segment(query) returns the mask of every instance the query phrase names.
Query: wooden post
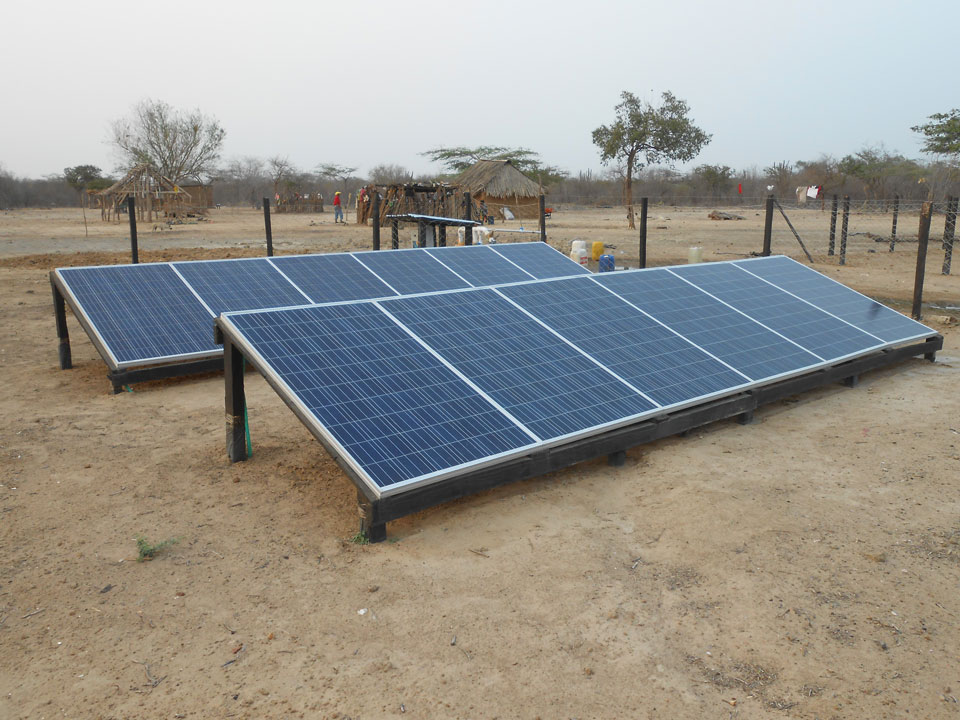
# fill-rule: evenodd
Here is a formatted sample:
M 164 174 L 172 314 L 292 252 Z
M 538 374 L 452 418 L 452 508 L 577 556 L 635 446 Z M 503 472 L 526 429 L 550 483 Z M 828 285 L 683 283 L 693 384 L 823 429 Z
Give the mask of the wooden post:
M 647 228 L 648 206 L 648 197 L 642 197 L 641 202 L 639 237 L 639 268 L 647 268 Z
M 427 229 L 425 221 L 418 221 L 417 226 L 417 241 L 418 247 L 423 248 L 427 247 L 426 241 Z
M 226 434 L 227 454 L 232 463 L 243 461 L 247 459 L 245 427 L 244 359 L 241 353 L 227 336 L 223 337 L 224 358 Z
M 397 219 L 393 219 L 391 225 L 391 246 L 393 250 L 399 249 L 399 222 Z
M 848 195 L 845 195 L 843 201 L 843 210 L 840 245 L 840 265 L 845 265 L 846 248 L 848 232 L 848 224 L 850 204 L 850 199 Z
M 951 271 L 951 265 L 958 208 L 960 204 L 960 198 L 956 197 L 948 198 L 945 222 L 943 246 L 944 256 L 942 271 L 942 275 L 949 275 Z
M 373 250 L 380 250 L 380 203 L 379 192 L 375 185 L 374 188 L 372 202 L 372 219 L 373 225 L 372 229 L 373 239 Z
M 766 200 L 766 204 L 763 241 L 762 256 L 767 257 L 771 255 L 772 229 L 774 202 L 774 197 L 771 193 Z
M 272 231 L 269 198 L 264 197 L 263 200 L 263 207 L 267 252 L 267 256 L 270 257 L 274 255 L 273 250 Z
M 889 252 L 894 252 L 897 234 L 897 228 L 899 208 L 899 195 L 895 195 L 894 202 L 892 225 Z
M 133 195 L 129 195 L 127 199 L 129 225 L 130 229 L 131 255 L 133 264 L 138 264 L 139 260 L 138 253 L 137 223 L 136 216 L 136 202 Z
M 66 320 L 65 301 L 63 296 L 53 279 L 54 274 L 51 270 L 51 283 L 54 307 L 56 327 L 59 343 L 58 350 L 60 370 L 72 369 L 72 360 L 68 328 Z
M 468 221 L 472 220 L 472 205 L 471 194 L 465 191 L 464 196 L 465 205 L 464 212 L 464 219 Z M 472 245 L 473 238 L 472 227 L 468 224 L 465 228 L 465 236 L 464 243 L 466 247 Z
M 918 235 L 918 248 L 912 311 L 912 316 L 919 322 L 922 317 L 922 301 L 925 267 L 932 211 L 932 203 L 928 201 L 923 203 L 921 211 Z
M 838 197 L 835 193 L 832 197 L 832 205 L 830 227 L 828 247 L 828 256 L 832 256 L 835 255 L 835 249 L 836 227 L 838 211 Z
M 436 242 L 439 247 L 446 247 L 446 234 L 447 226 L 442 223 L 437 226 L 437 235 Z
M 541 193 L 539 196 L 539 215 L 540 235 L 540 239 L 543 243 L 547 241 L 546 231 L 545 202 L 545 196 Z

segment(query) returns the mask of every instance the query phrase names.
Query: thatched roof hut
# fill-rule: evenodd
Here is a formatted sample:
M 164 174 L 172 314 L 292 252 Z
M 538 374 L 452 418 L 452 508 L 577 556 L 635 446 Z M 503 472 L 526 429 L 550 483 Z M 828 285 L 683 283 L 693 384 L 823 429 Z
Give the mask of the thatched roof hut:
M 474 201 L 486 203 L 488 214 L 503 218 L 502 208 L 508 208 L 516 218 L 535 218 L 539 216 L 539 202 L 540 186 L 521 172 L 508 160 L 480 160 L 464 171 L 453 181 L 461 190 L 470 192 Z

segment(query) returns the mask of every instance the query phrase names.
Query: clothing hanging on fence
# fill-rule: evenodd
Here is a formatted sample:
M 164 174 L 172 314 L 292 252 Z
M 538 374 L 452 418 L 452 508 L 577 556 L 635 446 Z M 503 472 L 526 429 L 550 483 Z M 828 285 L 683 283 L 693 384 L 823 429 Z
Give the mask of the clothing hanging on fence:
M 806 195 L 808 198 L 815 199 L 819 198 L 822 190 L 822 186 L 810 186 L 807 188 Z

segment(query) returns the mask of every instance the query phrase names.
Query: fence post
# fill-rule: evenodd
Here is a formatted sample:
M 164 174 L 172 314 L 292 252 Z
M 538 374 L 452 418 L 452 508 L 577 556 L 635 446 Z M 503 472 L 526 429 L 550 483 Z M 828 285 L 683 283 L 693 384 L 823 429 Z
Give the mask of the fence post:
M 899 209 L 899 195 L 897 194 L 894 199 L 894 204 L 892 224 L 890 245 L 889 248 L 889 252 L 894 252 L 897 234 L 897 228 Z
M 539 196 L 539 209 L 540 231 L 540 239 L 543 243 L 547 241 L 546 233 L 545 200 L 545 196 L 541 193 Z
M 948 198 L 945 222 L 943 246 L 944 253 L 944 257 L 942 269 L 942 274 L 949 275 L 951 271 L 951 265 L 958 207 L 960 204 L 960 198 L 956 197 Z
M 843 199 L 843 211 L 841 231 L 840 250 L 840 265 L 845 265 L 846 259 L 846 250 L 848 231 L 848 224 L 850 204 L 850 200 L 849 195 L 845 195 Z
M 774 194 L 769 194 L 766 200 L 766 208 L 764 225 L 763 246 L 761 256 L 768 257 L 771 253 L 772 229 L 774 202 Z
M 922 316 L 922 301 L 925 267 L 932 211 L 932 203 L 928 201 L 923 203 L 921 211 L 918 238 L 917 262 L 916 269 L 912 311 L 912 316 L 919 321 Z
M 647 268 L 647 230 L 648 208 L 648 198 L 644 196 L 641 200 L 640 229 L 639 250 L 639 268 Z
M 393 219 L 391 225 L 391 248 L 395 250 L 399 249 L 399 222 L 397 219 Z
M 265 197 L 263 200 L 263 207 L 267 252 L 267 257 L 273 256 L 272 230 L 271 223 L 269 199 Z
M 136 205 L 134 195 L 129 195 L 127 199 L 129 225 L 130 229 L 131 255 L 133 264 L 139 264 L 138 249 L 137 224 L 136 217 Z
M 464 192 L 464 198 L 465 206 L 463 219 L 468 221 L 472 220 L 472 205 L 471 194 L 468 192 Z M 464 241 L 465 246 L 468 246 L 472 245 L 473 238 L 472 227 L 468 225 L 465 226 Z
M 374 185 L 374 191 L 372 201 L 372 214 L 373 226 L 372 230 L 373 248 L 375 251 L 380 250 L 380 201 L 378 189 Z
M 838 211 L 838 195 L 834 194 L 832 197 L 832 203 L 828 251 L 828 256 L 832 256 L 835 255 L 835 249 L 836 227 Z

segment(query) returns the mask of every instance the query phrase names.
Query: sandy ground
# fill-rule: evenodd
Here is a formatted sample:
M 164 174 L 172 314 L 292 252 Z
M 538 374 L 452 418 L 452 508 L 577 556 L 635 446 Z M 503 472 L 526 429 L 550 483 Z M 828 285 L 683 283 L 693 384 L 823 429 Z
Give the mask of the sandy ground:
M 439 507 L 388 525 L 389 542 L 362 546 L 349 541 L 358 528 L 354 487 L 261 378 L 246 378 L 254 457 L 232 467 L 224 456 L 223 379 L 216 375 L 136 386 L 131 394 L 110 395 L 104 365 L 72 317 L 74 370 L 59 371 L 47 271 L 59 265 L 123 261 L 126 227 L 93 225 L 86 241 L 79 210 L 0 214 L 0 359 L 5 375 L 0 411 L 0 718 L 771 718 L 960 718 L 960 331 L 932 309 L 927 320 L 946 337 L 936 364 L 915 359 L 865 376 L 857 388 L 827 387 L 763 409 L 749 427 L 726 422 L 629 451 L 625 468 L 593 462 Z M 704 211 L 652 210 L 650 256 L 654 265 L 684 259 L 691 244 L 703 245 L 708 260 L 759 249 L 762 217 L 714 224 Z M 261 253 L 259 214 L 222 209 L 203 224 L 141 234 L 144 259 L 232 256 Z M 872 254 L 873 242 L 853 243 L 847 267 L 824 255 L 825 243 L 814 250 L 818 269 L 873 295 L 902 302 L 911 296 L 916 244 Z M 334 226 L 327 215 L 274 217 L 278 253 L 368 247 L 370 228 Z M 576 237 L 603 240 L 628 254 L 636 244 L 615 210 L 557 213 L 549 224 L 550 240 L 563 249 Z M 927 299 L 960 306 L 960 279 L 938 275 L 942 252 L 931 244 Z M 177 541 L 149 562 L 136 563 L 137 535 Z M 798 258 L 796 242 L 781 221 L 773 246 Z M 802 235 L 813 237 L 823 218 L 811 212 L 794 221 Z

